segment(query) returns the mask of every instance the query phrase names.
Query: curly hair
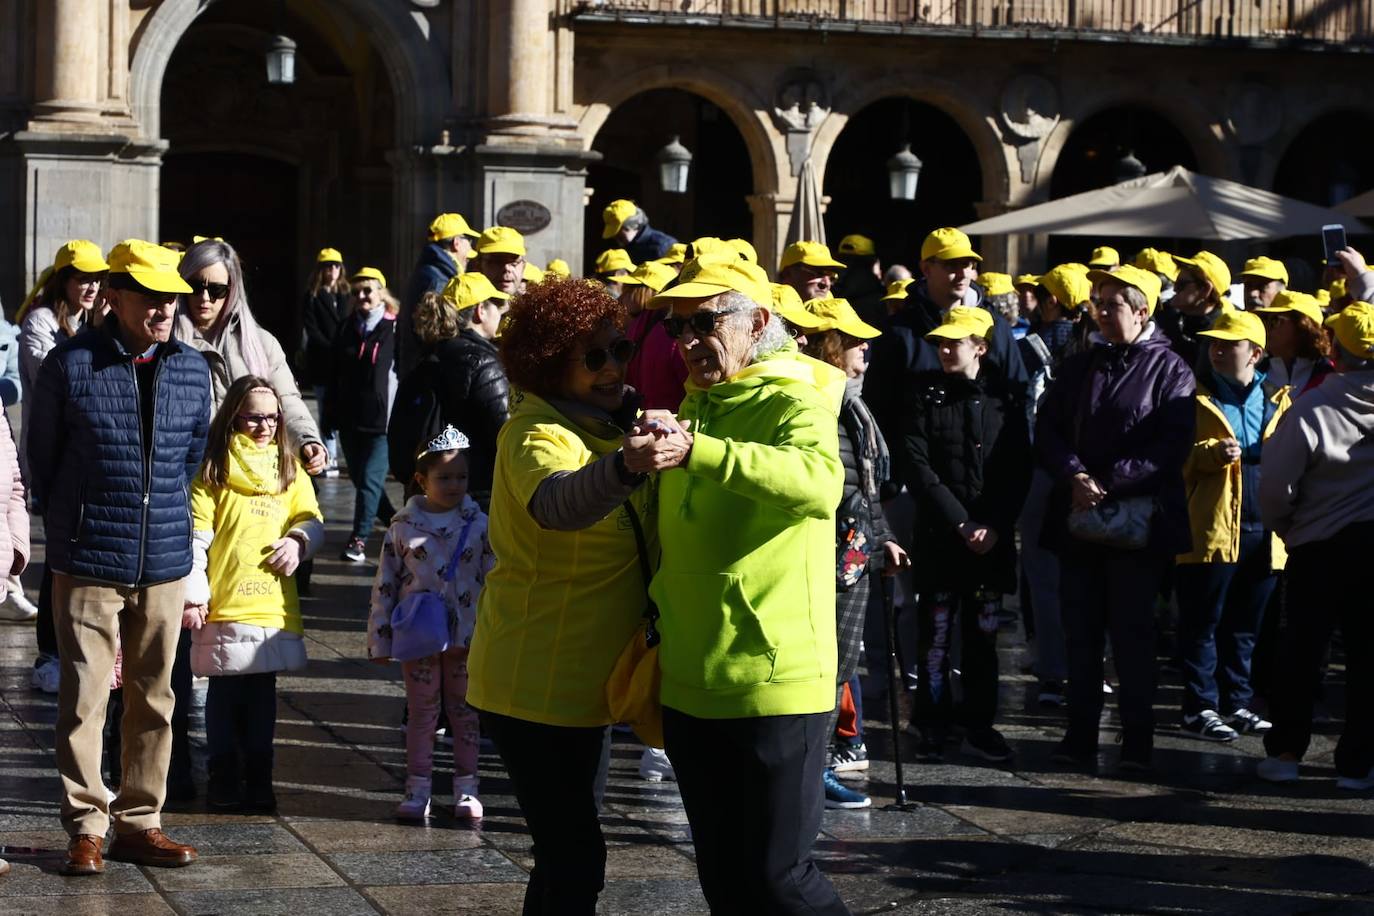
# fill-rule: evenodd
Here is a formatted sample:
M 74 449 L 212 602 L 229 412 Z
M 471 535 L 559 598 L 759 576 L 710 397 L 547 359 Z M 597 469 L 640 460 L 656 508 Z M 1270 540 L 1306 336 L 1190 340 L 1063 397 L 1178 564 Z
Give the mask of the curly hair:
M 457 336 L 462 328 L 459 321 L 459 313 L 437 293 L 431 291 L 425 293 L 415 308 L 413 316 L 414 331 L 424 346 L 432 346 L 437 343 Z
M 1318 361 L 1331 358 L 1333 354 L 1330 339 L 1326 331 L 1307 316 L 1294 312 L 1293 316 L 1298 343 L 1296 357 Z
M 844 353 L 846 342 L 843 335 L 837 330 L 813 332 L 806 334 L 807 343 L 802 349 L 803 353 L 838 368 L 844 368 Z
M 526 291 L 513 299 L 500 342 L 501 357 L 511 384 L 539 396 L 558 394 L 562 384 L 567 357 L 579 337 L 592 332 L 608 322 L 622 328 L 627 320 L 624 306 L 611 296 L 601 284 L 578 278 L 548 278 L 544 282 L 529 284 Z

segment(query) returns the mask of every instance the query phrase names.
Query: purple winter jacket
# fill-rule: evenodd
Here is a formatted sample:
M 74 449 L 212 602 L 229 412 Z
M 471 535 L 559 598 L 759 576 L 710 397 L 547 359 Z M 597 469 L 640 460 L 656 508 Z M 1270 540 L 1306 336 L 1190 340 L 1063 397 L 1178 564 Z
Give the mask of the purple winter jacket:
M 1076 473 L 1087 472 L 1107 491 L 1108 499 L 1155 496 L 1158 508 L 1152 527 L 1151 547 L 1173 555 L 1191 550 L 1191 538 L 1182 470 L 1193 444 L 1195 425 L 1195 375 L 1185 360 L 1170 349 L 1169 339 L 1151 322 L 1134 344 L 1111 345 L 1095 334 L 1092 349 L 1065 359 L 1038 412 L 1035 441 L 1036 460 L 1056 481 L 1045 525 L 1045 546 L 1054 550 L 1067 536 L 1065 523 L 1070 507 L 1070 481 Z

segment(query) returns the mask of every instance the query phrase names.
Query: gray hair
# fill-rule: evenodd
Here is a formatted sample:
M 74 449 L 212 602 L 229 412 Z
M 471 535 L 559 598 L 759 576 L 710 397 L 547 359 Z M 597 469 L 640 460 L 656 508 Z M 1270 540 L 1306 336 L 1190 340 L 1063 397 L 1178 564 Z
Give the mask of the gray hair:
M 1122 296 L 1134 311 L 1149 310 L 1149 303 L 1147 297 L 1143 292 L 1133 286 L 1122 284 L 1123 289 Z
M 622 228 L 637 231 L 648 225 L 649 220 L 643 209 L 637 206 L 635 212 L 622 223 Z
M 748 363 L 753 363 L 784 348 L 791 338 L 782 321 L 770 311 L 769 318 L 760 335 L 751 348 Z M 753 316 L 759 309 L 767 307 L 759 304 L 741 292 L 730 290 L 717 297 L 718 306 L 716 310 L 730 313 L 730 320 L 738 323 L 741 327 L 752 326 Z
M 228 279 L 226 302 L 215 324 L 204 335 L 207 340 L 217 344 L 224 330 L 236 316 L 238 321 L 242 354 L 251 374 L 263 377 L 271 377 L 273 368 L 262 340 L 264 334 L 251 312 L 247 299 L 240 259 L 235 250 L 229 243 L 211 237 L 191 246 L 182 259 L 178 269 L 182 279 L 188 279 L 203 269 L 218 263 L 225 265 Z M 194 325 L 185 311 L 184 296 L 180 302 L 177 324 L 177 338 L 189 341 L 194 339 L 195 333 Z

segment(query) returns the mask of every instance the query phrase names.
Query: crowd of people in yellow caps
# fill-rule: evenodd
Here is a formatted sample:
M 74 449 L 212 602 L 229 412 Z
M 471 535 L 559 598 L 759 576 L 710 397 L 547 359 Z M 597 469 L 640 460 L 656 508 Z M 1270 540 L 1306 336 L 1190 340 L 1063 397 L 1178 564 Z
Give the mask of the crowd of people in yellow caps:
M 535 842 L 526 911 L 592 912 L 604 881 L 605 848 L 597 818 L 609 724 L 628 721 L 645 742 L 640 777 L 680 782 L 706 899 L 723 910 L 745 901 L 765 912 L 848 912 L 809 857 L 822 809 L 869 807 L 863 708 L 894 688 L 883 652 L 883 592 L 891 592 L 916 758 L 933 762 L 955 753 L 1011 766 L 1018 751 L 999 733 L 998 644 L 1005 595 L 1018 594 L 1041 705 L 1066 715 L 1054 762 L 1095 770 L 1106 695 L 1118 703 L 1121 771 L 1152 769 L 1160 636 L 1168 633 L 1184 687 L 1170 727 L 1204 742 L 1263 736 L 1257 775 L 1273 782 L 1298 781 L 1333 631 L 1341 631 L 1347 674 L 1345 727 L 1336 752 L 1337 786 L 1357 793 L 1374 789 L 1374 633 L 1360 602 L 1358 552 L 1374 530 L 1374 274 L 1354 248 L 1336 252 L 1319 291 L 1292 290 L 1284 262 L 1255 256 L 1236 272 L 1209 250 L 1182 257 L 1148 247 L 1127 262 L 1110 246 L 1033 275 L 990 272 L 964 232 L 942 227 L 925 237 L 914 269 L 881 264 L 872 238 L 788 244 L 771 279 L 748 240 L 702 237 L 685 244 L 654 228 L 634 201 L 615 200 L 603 210 L 605 248 L 583 278 L 562 258 L 535 266 L 520 232 L 441 213 L 400 296 L 377 266 L 348 269 L 340 250 L 321 248 L 302 302 L 303 340 L 279 343 L 252 319 L 238 254 L 225 239 L 196 237 L 191 247 L 128 240 L 108 255 L 85 239 L 66 243 L 1 335 L 3 403 L 23 402 L 19 447 L 0 435 L 0 479 L 12 494 L 0 522 L 16 547 L 0 616 L 38 625 L 33 687 L 52 693 L 71 678 L 84 706 L 58 717 L 70 875 L 102 871 L 103 855 L 158 866 L 190 865 L 198 853 L 160 833 L 162 800 L 196 796 L 181 706 L 190 702 L 189 671 L 210 676 L 208 805 L 219 810 L 271 811 L 275 673 L 305 665 L 299 606 L 324 532 L 309 478 L 347 472 L 357 494 L 342 561 L 378 563 L 367 627 L 369 657 L 399 664 L 407 695 L 407 783 L 396 816 L 423 820 L 433 812 L 433 741 L 442 714 L 454 740 L 453 816 L 480 819 L 479 733 L 494 741 Z M 58 492 L 46 463 L 64 447 L 100 468 L 143 464 L 127 497 L 158 495 L 148 469 L 184 462 L 158 506 L 186 503 L 185 550 L 135 520 Z M 171 639 L 83 626 L 75 601 L 122 574 L 140 597 L 101 595 L 103 613 L 175 614 Z M 49 550 L 38 607 L 17 580 L 28 554 L 27 480 L 49 531 L 73 532 L 68 550 Z M 109 686 L 125 709 L 125 771 L 90 733 Z M 204 416 L 191 417 L 163 387 L 162 365 L 205 373 Z M 721 810 L 716 787 L 726 779 L 747 802 Z M 148 685 L 172 683 L 175 704 L 153 703 Z M 399 508 L 385 494 L 389 473 L 406 486 Z M 379 548 L 367 544 L 375 520 L 387 529 Z M 107 418 L 86 417 L 96 390 Z M 131 718 L 159 737 L 127 735 Z

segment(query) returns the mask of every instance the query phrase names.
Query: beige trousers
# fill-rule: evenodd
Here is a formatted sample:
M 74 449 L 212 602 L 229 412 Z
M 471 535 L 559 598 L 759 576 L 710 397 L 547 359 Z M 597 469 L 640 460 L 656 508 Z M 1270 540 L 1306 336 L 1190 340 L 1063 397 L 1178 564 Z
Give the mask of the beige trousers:
M 89 834 L 103 837 L 113 819 L 117 834 L 159 828 L 172 742 L 171 717 L 175 701 L 170 680 L 181 628 L 184 583 L 180 581 L 141 588 L 118 587 L 53 573 L 53 610 L 60 660 L 59 710 L 56 728 L 56 757 L 65 792 L 60 815 L 68 835 Z M 102 737 L 117 647 L 122 649 L 123 694 L 122 743 L 122 782 L 118 797 L 110 803 L 101 775 Z

